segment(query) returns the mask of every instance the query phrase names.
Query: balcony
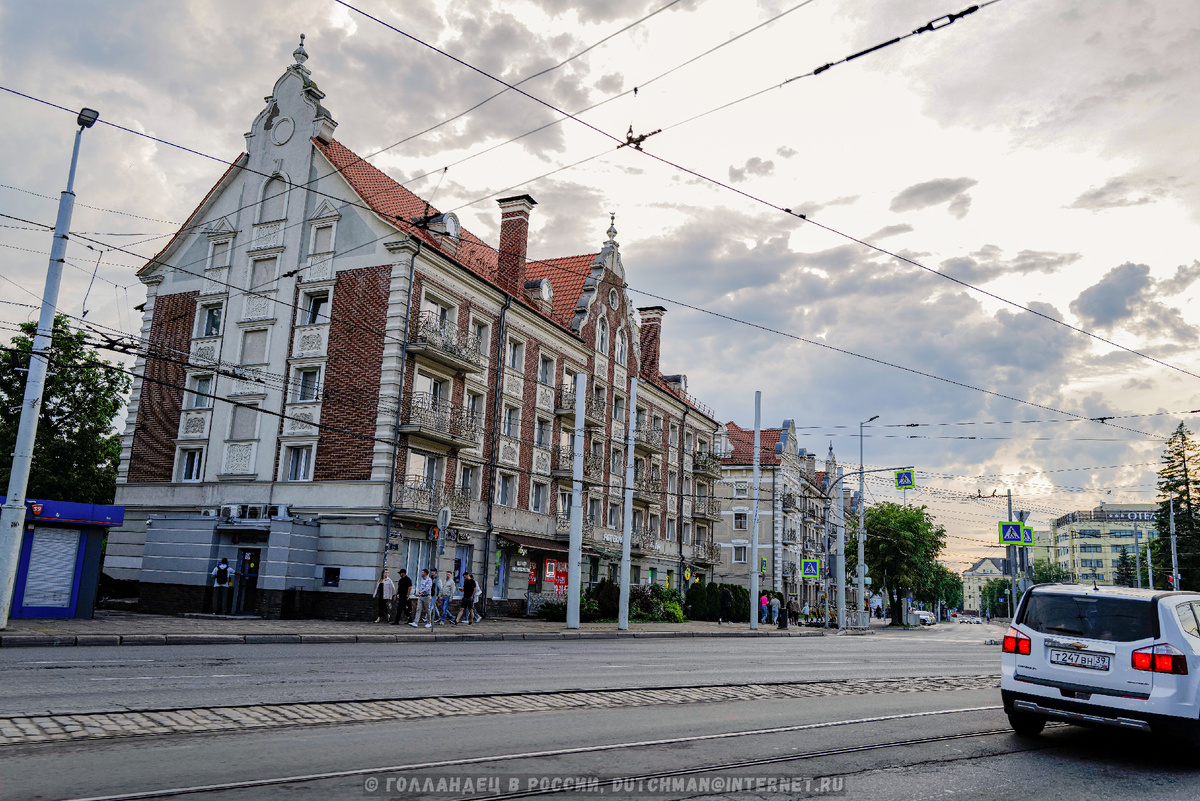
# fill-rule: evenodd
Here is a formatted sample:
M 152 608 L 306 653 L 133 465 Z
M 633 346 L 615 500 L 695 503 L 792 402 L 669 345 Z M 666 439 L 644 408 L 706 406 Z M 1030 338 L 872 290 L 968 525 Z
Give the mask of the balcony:
M 603 399 L 589 392 L 585 397 L 585 422 L 589 422 L 603 426 L 606 421 L 605 403 Z M 575 411 L 576 395 L 573 385 L 565 384 L 559 388 L 555 409 L 556 415 L 574 417 Z
M 785 513 L 797 510 L 797 499 L 794 493 L 788 492 L 783 495 L 781 501 L 782 509 Z
M 720 521 L 722 517 L 722 509 L 720 499 L 714 496 L 696 496 L 693 498 L 692 513 L 693 518 L 697 518 L 714 521 Z
M 785 530 L 782 534 L 782 543 L 785 545 L 793 545 L 798 544 L 799 540 L 798 532 L 794 530 Z
M 643 552 L 654 553 L 658 553 L 662 551 L 662 542 L 658 536 L 658 532 L 652 531 L 644 525 L 640 528 L 634 528 L 631 532 L 631 547 Z
M 483 356 L 480 352 L 478 338 L 459 329 L 451 323 L 442 322 L 435 312 L 422 312 L 410 328 L 408 348 L 409 352 L 457 372 L 478 373 L 482 371 Z
M 409 393 L 402 397 L 400 434 L 416 436 L 453 447 L 473 447 L 481 440 L 483 430 L 473 414 L 464 409 L 456 407 L 446 399 L 438 398 L 429 393 Z
M 393 504 L 400 515 L 434 522 L 442 507 L 450 507 L 453 521 L 463 521 L 469 516 L 470 506 L 470 493 L 468 489 L 430 479 L 422 475 L 411 475 L 403 478 L 393 490 Z
M 711 565 L 716 565 L 721 563 L 722 557 L 722 550 L 719 545 L 706 541 L 693 544 L 693 560 L 699 563 Z
M 572 481 L 573 477 L 574 451 L 569 447 L 562 447 L 555 451 L 551 472 L 551 476 L 557 480 Z M 583 459 L 583 475 L 582 479 L 585 484 L 592 484 L 603 483 L 605 479 L 605 463 L 603 458 L 591 452 L 585 452 Z
M 596 532 L 595 520 L 593 516 L 584 514 L 583 519 L 583 524 L 582 528 L 583 540 L 586 543 L 595 541 L 595 530 Z M 565 536 L 569 536 L 571 527 L 571 518 L 569 514 L 560 514 L 557 516 L 556 525 L 556 532 L 560 535 Z
M 718 479 L 722 477 L 722 463 L 721 456 L 710 451 L 697 451 L 693 456 L 693 472 L 703 474 Z
M 656 473 L 647 474 L 644 470 L 635 470 L 633 489 L 634 500 L 649 504 L 661 502 L 662 497 L 662 482 L 660 476 Z
M 635 449 L 648 453 L 655 454 L 664 452 L 664 433 L 662 427 L 644 427 L 640 426 L 635 429 L 634 436 Z

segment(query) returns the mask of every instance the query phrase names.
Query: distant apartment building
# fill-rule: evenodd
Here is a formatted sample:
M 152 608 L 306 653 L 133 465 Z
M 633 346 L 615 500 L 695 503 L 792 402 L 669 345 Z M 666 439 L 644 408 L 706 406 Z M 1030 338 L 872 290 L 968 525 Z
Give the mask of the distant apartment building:
M 1074 581 L 1112 585 L 1122 552 L 1135 556 L 1135 542 L 1143 547 L 1158 535 L 1155 520 L 1157 504 L 1102 504 L 1091 510 L 1073 511 L 1053 521 L 1050 537 L 1054 548 L 1054 558 L 1058 565 L 1068 571 Z M 1156 577 L 1161 586 L 1165 586 L 1165 577 Z
M 138 273 L 147 290 L 138 360 L 118 478 L 117 502 L 127 508 L 126 524 L 109 535 L 105 570 L 115 577 L 140 581 L 142 609 L 159 612 L 199 611 L 209 605 L 210 573 L 222 556 L 236 568 L 235 613 L 366 618 L 381 568 L 472 572 L 496 607 L 517 612 L 555 592 L 555 577 L 565 569 L 570 526 L 576 374 L 584 374 L 584 582 L 616 575 L 623 515 L 627 428 L 634 425 L 633 582 L 679 584 L 684 572 L 707 576 L 721 559 L 710 532 L 721 516 L 713 487 L 721 477 L 715 414 L 689 395 L 685 375 L 662 376 L 659 360 L 663 307 L 632 308 L 614 221 L 597 251 L 553 259 L 527 259 L 529 220 L 537 201 L 527 194 L 499 199 L 499 243 L 495 248 L 462 227 L 454 213 L 441 213 L 333 138 L 336 125 L 300 47 L 245 136 L 247 145 L 166 247 Z M 442 509 L 452 512 L 448 528 L 434 527 Z
M 981 615 L 988 611 L 983 607 L 982 596 L 983 587 L 990 581 L 1008 578 L 1009 563 L 1007 559 L 998 557 L 988 557 L 977 561 L 962 573 L 963 585 L 963 611 L 973 614 Z M 991 609 L 993 615 L 1000 614 L 1001 610 Z

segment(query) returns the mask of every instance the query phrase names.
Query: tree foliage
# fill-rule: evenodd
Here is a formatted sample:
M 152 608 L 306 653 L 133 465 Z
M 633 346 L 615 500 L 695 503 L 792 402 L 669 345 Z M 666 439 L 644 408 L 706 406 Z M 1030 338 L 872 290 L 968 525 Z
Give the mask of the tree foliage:
M 1056 563 L 1045 559 L 1036 559 L 1032 566 L 1032 579 L 1035 584 L 1066 582 L 1071 580 L 1070 572 Z
M 985 584 L 981 591 L 981 612 L 990 612 L 992 616 L 1007 616 L 1009 610 L 1007 593 L 1010 587 L 1010 581 L 1006 579 L 993 579 Z
M 944 527 L 937 523 L 927 507 L 907 506 L 891 502 L 884 502 L 867 507 L 865 523 L 866 532 L 865 555 L 875 589 L 882 587 L 890 605 L 893 625 L 900 625 L 901 606 L 900 599 L 910 592 L 917 596 L 922 592 L 930 593 L 945 587 L 946 578 L 940 576 L 936 560 L 945 546 L 946 534 Z M 857 537 L 849 535 L 846 547 L 846 566 L 848 574 L 853 575 L 857 568 Z M 958 594 L 961 599 L 961 581 L 958 581 Z
M 1114 584 L 1119 586 L 1132 587 L 1136 585 L 1136 579 L 1134 565 L 1134 561 L 1128 552 L 1122 551 L 1119 557 L 1114 576 Z
M 1182 589 L 1200 589 L 1200 474 L 1200 451 L 1195 440 L 1182 421 L 1165 445 L 1158 477 L 1158 489 L 1162 497 L 1155 517 L 1159 539 L 1150 547 L 1156 586 L 1163 587 L 1171 570 L 1170 540 L 1172 495 Z
M 113 502 L 121 446 L 113 422 L 125 404 L 131 379 L 111 366 L 86 345 L 84 332 L 70 329 L 65 317 L 57 315 L 49 355 L 50 363 L 36 437 L 27 497 L 104 504 Z M 0 360 L 0 466 L 0 487 L 6 488 L 12 468 L 8 456 L 14 449 L 36 323 L 21 323 L 22 334 L 12 337 L 12 357 Z

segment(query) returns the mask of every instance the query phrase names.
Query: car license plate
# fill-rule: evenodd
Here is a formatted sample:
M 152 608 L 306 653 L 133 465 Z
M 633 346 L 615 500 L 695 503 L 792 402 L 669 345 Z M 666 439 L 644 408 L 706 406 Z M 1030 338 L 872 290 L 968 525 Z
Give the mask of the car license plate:
M 1110 670 L 1110 656 L 1097 654 L 1051 649 L 1050 654 L 1050 660 L 1051 664 L 1067 665 L 1089 669 L 1106 671 Z

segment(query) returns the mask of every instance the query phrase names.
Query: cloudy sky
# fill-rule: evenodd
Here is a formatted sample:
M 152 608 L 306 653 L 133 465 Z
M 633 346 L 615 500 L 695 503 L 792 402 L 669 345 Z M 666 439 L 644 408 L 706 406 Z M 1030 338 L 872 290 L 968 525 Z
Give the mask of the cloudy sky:
M 536 197 L 530 255 L 544 257 L 595 251 L 614 212 L 634 301 L 665 305 L 663 371 L 687 373 L 691 390 L 723 419 L 753 424 L 753 390 L 762 389 L 765 424 L 794 418 L 806 445 L 823 457 L 831 441 L 842 463 L 858 462 L 857 422 L 879 414 L 864 443 L 868 465 L 917 465 L 923 489 L 908 498 L 929 504 L 951 533 L 946 561 L 957 566 L 989 552 L 1007 488 L 1040 528 L 1067 510 L 1150 499 L 1162 438 L 1196 403 L 1200 317 L 1190 302 L 1200 289 L 1200 148 L 1200 7 L 1188 0 L 1001 0 L 957 21 L 813 76 L 812 71 L 969 6 L 966 0 L 905 0 L 868 4 L 834 0 L 642 0 L 437 3 L 420 0 L 362 0 L 359 8 L 510 83 L 540 72 L 615 34 L 584 55 L 521 86 L 531 94 L 571 113 L 608 100 L 580 118 L 614 136 L 665 129 L 645 141 L 645 150 L 727 186 L 684 173 L 568 120 L 479 156 L 480 152 L 560 118 L 552 110 L 512 91 L 429 133 L 420 133 L 497 92 L 498 84 L 332 1 L 57 2 L 0 6 L 0 84 L 69 108 L 94 106 L 106 120 L 230 161 L 241 151 L 244 134 L 302 34 L 341 141 L 410 187 L 493 242 L 499 227 L 493 193 L 517 188 Z M 99 125 L 85 134 L 73 229 L 148 257 L 223 171 L 218 162 Z M 0 162 L 0 213 L 51 224 L 65 178 L 73 126 L 67 113 L 0 92 L 7 154 Z M 91 250 L 72 242 L 59 307 L 98 324 L 131 331 L 143 295 L 132 254 Z M 42 286 L 49 235 L 0 218 L 0 320 L 5 327 L 32 317 Z M 845 354 L 851 352 L 1035 404 L 1025 404 Z M 881 480 L 868 486 L 868 500 L 894 497 Z M 1086 330 L 1158 361 L 1101 342 L 1055 322 Z M 1105 424 L 1075 420 L 1062 412 L 1089 417 L 1135 415 Z M 771 208 L 802 212 L 826 229 Z M 759 91 L 758 97 L 693 118 Z M 592 155 L 585 164 L 532 180 Z

